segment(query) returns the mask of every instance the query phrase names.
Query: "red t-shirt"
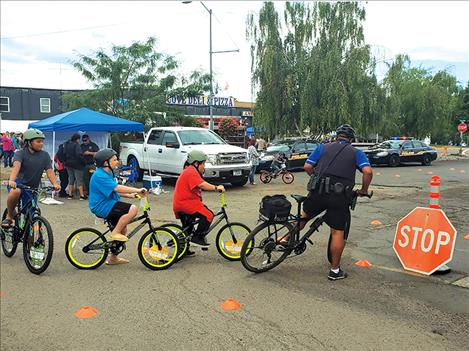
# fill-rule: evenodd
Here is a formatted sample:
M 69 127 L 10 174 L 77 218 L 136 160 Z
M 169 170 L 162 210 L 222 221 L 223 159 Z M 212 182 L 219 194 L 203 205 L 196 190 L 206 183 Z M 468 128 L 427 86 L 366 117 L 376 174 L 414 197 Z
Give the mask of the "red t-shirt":
M 181 212 L 188 214 L 193 214 L 205 206 L 202 201 L 201 190 L 197 186 L 204 182 L 204 180 L 194 166 L 188 166 L 181 173 L 176 183 L 173 199 L 173 209 L 174 213 Z

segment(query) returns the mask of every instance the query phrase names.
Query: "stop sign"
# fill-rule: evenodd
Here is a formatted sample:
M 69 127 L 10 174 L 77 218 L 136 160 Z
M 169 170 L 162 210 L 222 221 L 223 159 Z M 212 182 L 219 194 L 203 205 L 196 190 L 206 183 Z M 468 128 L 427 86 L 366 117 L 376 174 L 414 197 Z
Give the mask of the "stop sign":
M 435 271 L 441 266 L 451 261 L 454 249 L 455 242 L 457 232 L 449 220 L 441 209 L 417 207 L 398 222 L 394 240 L 393 248 L 403 267 L 407 270 L 429 275 Z
M 461 133 L 465 133 L 467 130 L 467 124 L 466 124 L 462 122 L 458 124 L 458 131 Z

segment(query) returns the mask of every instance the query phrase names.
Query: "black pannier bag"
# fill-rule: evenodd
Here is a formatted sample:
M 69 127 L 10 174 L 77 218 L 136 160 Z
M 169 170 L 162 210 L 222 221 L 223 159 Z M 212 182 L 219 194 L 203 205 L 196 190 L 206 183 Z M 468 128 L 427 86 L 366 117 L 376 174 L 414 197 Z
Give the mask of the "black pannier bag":
M 273 222 L 283 222 L 287 220 L 290 213 L 291 207 L 291 203 L 287 199 L 285 195 L 274 195 L 272 196 L 266 196 L 262 198 L 260 205 L 259 214 L 260 220 L 264 221 Z

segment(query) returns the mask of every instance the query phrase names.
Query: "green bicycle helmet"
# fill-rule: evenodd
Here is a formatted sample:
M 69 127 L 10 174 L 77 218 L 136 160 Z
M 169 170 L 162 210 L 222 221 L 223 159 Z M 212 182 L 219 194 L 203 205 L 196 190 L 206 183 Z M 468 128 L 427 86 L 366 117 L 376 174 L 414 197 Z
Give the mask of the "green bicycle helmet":
M 32 140 L 38 138 L 46 139 L 45 138 L 45 136 L 43 132 L 37 129 L 32 128 L 27 130 L 23 133 L 23 137 L 24 141 Z
M 203 162 L 207 160 L 207 156 L 203 151 L 197 150 L 193 150 L 189 152 L 187 158 L 187 162 L 188 164 L 192 164 L 195 162 Z
M 95 154 L 94 158 L 96 163 L 97 168 L 98 167 L 104 167 L 104 163 L 107 161 L 108 161 L 115 155 L 117 155 L 117 152 L 115 150 L 108 148 L 100 150 Z

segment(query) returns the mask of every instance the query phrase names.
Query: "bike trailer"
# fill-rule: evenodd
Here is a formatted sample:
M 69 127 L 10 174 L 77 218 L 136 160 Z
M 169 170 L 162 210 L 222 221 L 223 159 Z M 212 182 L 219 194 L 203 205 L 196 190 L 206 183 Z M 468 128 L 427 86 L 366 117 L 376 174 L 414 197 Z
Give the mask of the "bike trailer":
M 267 196 L 263 197 L 260 203 L 259 216 L 260 220 L 270 222 L 283 222 L 287 220 L 290 213 L 291 207 L 291 203 L 287 199 L 285 195 L 277 194 L 279 195 Z

